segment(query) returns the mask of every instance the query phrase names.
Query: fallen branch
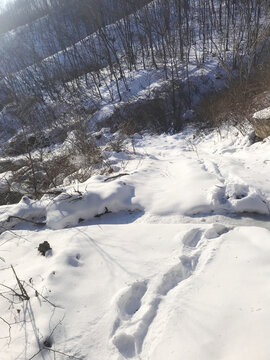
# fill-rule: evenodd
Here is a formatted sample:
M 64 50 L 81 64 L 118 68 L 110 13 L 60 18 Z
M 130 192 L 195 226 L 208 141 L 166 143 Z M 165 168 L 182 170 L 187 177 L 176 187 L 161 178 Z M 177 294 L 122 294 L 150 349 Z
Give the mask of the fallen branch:
M 120 177 L 126 176 L 131 174 L 125 173 L 121 173 L 123 174 L 120 174 L 106 178 L 104 181 L 105 182 L 116 179 Z
M 105 211 L 102 213 L 95 215 L 95 218 L 98 218 L 106 214 L 112 213 L 112 211 L 109 211 L 107 207 L 105 207 Z
M 12 215 L 8 217 L 7 222 L 11 222 L 10 221 L 12 218 L 21 220 L 22 221 L 29 222 L 38 226 L 45 226 L 46 224 L 46 222 L 37 222 L 33 220 L 27 219 L 22 217 L 16 216 L 15 216 Z

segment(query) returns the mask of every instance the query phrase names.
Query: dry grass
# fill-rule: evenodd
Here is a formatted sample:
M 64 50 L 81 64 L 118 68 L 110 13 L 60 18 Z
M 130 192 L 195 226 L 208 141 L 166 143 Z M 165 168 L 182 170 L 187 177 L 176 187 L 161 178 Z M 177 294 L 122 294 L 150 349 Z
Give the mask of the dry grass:
M 224 123 L 230 123 L 239 128 L 241 128 L 245 122 L 252 122 L 252 116 L 254 112 L 270 106 L 270 63 L 266 63 L 256 68 L 256 69 L 250 78 L 241 81 L 237 80 L 229 84 L 227 88 L 217 93 L 208 96 L 200 102 L 197 108 L 197 113 L 202 126 L 219 127 Z

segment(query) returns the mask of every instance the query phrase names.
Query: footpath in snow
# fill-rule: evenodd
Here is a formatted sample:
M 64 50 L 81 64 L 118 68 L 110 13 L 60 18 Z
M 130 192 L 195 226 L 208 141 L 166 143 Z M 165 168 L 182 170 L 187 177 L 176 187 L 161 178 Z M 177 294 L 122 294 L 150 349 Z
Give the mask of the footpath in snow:
M 268 341 L 270 310 L 270 223 L 270 139 L 252 145 L 248 136 L 242 136 L 234 130 L 221 135 L 214 133 L 198 138 L 189 131 L 174 135 L 136 137 L 135 146 L 136 154 L 113 153 L 109 160 L 120 168 L 116 177 L 97 176 L 82 184 L 65 187 L 57 197 L 46 196 L 38 202 L 25 198 L 17 205 L 0 207 L 1 234 L 0 239 L 1 283 L 0 320 L 0 360 L 25 359 L 72 359 L 119 360 L 127 359 L 148 360 L 174 360 L 182 358 L 189 360 L 242 360 L 268 360 L 270 356 Z M 10 266 L 11 264 L 31 300 L 22 300 L 22 292 Z M 38 251 L 38 246 L 45 241 L 50 244 L 51 249 L 43 257 Z M 21 222 L 20 217 L 33 222 Z

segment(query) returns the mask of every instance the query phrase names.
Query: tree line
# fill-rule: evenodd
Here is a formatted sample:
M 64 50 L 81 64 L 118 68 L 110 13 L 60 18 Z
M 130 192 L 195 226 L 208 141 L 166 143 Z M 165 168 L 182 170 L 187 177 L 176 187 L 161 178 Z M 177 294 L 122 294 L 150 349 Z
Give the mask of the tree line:
M 80 88 L 82 77 L 92 93 L 92 99 L 102 99 L 101 86 L 106 86 L 111 95 L 111 100 L 122 99 L 120 83 L 128 90 L 127 77 L 133 70 L 144 69 L 159 69 L 163 71 L 164 79 L 171 82 L 173 92 L 175 84 L 183 78 L 189 79 L 189 64 L 194 63 L 199 67 L 210 57 L 217 58 L 228 79 L 232 79 L 235 74 L 243 78 L 248 77 L 267 47 L 269 35 L 269 0 L 157 0 L 153 1 L 139 0 L 83 0 L 79 2 L 72 0 L 36 1 L 46 8 L 61 9 L 61 22 L 50 19 L 49 35 L 43 45 L 50 48 L 53 55 L 43 60 L 39 57 L 34 39 L 31 40 L 27 54 L 35 62 L 30 66 L 26 66 L 16 72 L 2 72 L 2 79 L 0 83 L 2 90 L 2 99 L 19 101 L 22 94 L 38 98 L 42 101 L 49 96 L 53 100 L 58 99 L 63 90 L 72 93 Z M 13 58 L 19 63 L 21 59 L 14 48 Z M 4 69 L 5 58 L 0 57 L 0 69 Z M 116 86 L 116 94 L 109 88 L 112 81 Z M 90 34 L 79 41 L 83 32 Z M 55 48 L 61 48 L 58 52 L 54 53 Z M 27 0 L 33 7 L 33 1 Z M 70 23 L 72 23 L 72 30 L 70 33 Z

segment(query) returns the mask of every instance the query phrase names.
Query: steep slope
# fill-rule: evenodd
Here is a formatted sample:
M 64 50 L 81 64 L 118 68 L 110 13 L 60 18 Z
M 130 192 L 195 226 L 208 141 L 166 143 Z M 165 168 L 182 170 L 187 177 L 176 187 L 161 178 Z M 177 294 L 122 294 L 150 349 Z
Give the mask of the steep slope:
M 46 196 L 38 202 L 25 198 L 16 206 L 0 207 L 2 234 L 0 238 L 1 264 L 0 280 L 2 295 L 1 302 L 1 359 L 64 359 L 69 357 L 77 359 L 145 359 L 149 360 L 178 359 L 180 355 L 190 360 L 200 357 L 210 360 L 243 358 L 252 360 L 257 352 L 260 360 L 267 360 L 270 354 L 267 344 L 268 316 L 269 228 L 270 185 L 267 176 L 269 172 L 269 139 L 252 145 L 248 136 L 244 137 L 233 131 L 223 133 L 223 138 L 215 132 L 198 139 L 190 130 L 181 134 L 171 135 L 137 137 L 135 144 L 136 154 L 130 153 L 126 162 L 125 153 L 112 153 L 111 157 L 119 167 L 119 176 L 98 176 L 84 183 L 62 188 L 62 195 Z M 46 240 L 51 248 L 43 257 L 37 249 Z M 10 267 L 12 263 L 21 283 L 17 281 Z
M 92 7 L 83 13 L 86 18 L 86 26 L 89 22 L 93 29 L 86 34 L 83 30 L 81 37 L 80 15 L 73 21 L 64 18 L 59 20 L 59 27 L 52 27 L 50 40 L 50 24 L 48 38 L 44 38 L 38 24 L 33 24 L 33 28 L 37 27 L 35 38 L 25 42 L 15 33 L 8 42 L 12 49 L 4 52 L 2 70 L 2 78 L 0 86 L 0 107 L 2 114 L 17 118 L 19 123 L 25 122 L 28 126 L 34 122 L 32 117 L 37 117 L 43 125 L 44 118 L 61 123 L 65 121 L 65 114 L 74 113 L 81 117 L 83 110 L 91 114 L 100 108 L 100 104 L 103 100 L 103 87 L 110 91 L 110 103 L 125 101 L 125 93 L 130 91 L 128 83 L 140 71 L 159 71 L 160 80 L 165 82 L 163 94 L 170 93 L 170 109 L 164 109 L 173 128 L 177 130 L 181 128 L 185 111 L 194 105 L 194 97 L 198 101 L 203 95 L 198 86 L 191 81 L 194 71 L 198 72 L 202 69 L 200 77 L 205 89 L 211 90 L 211 79 L 231 80 L 240 72 L 242 76 L 249 76 L 251 71 L 259 62 L 264 60 L 267 52 L 268 44 L 269 19 L 268 17 L 269 5 L 267 1 L 251 3 L 243 1 L 237 3 L 220 0 L 211 2 L 204 0 L 198 5 L 197 1 L 169 0 L 165 1 L 155 0 L 150 2 L 142 1 L 143 8 L 124 2 L 116 8 L 113 19 L 107 22 L 107 17 L 111 14 L 110 9 L 115 4 L 109 2 L 103 9 Z M 26 45 L 27 51 L 22 51 L 24 58 L 26 53 L 27 62 L 22 59 L 20 66 L 20 56 L 14 56 L 13 50 L 19 47 L 15 45 L 17 37 L 19 42 Z M 211 77 L 204 75 L 204 67 L 213 64 Z M 5 70 L 6 66 L 10 66 L 15 60 L 18 71 Z M 87 110 L 84 105 L 86 94 L 89 100 Z M 24 109 L 25 104 L 31 103 L 32 107 Z M 112 82 L 117 91 L 111 91 Z M 156 93 L 152 90 L 150 96 L 154 97 Z M 118 8 L 123 10 L 119 15 Z M 48 20 L 40 18 L 40 22 Z M 59 29 L 59 35 L 54 35 Z

